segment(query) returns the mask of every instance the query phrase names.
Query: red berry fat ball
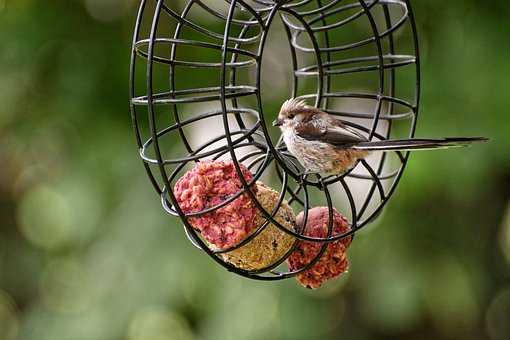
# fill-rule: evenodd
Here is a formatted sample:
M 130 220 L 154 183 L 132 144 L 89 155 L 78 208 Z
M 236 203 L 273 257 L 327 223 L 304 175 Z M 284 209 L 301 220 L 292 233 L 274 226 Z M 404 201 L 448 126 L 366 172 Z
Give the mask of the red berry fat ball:
M 305 287 L 312 289 L 320 288 L 323 283 L 340 275 L 348 269 L 348 262 L 346 254 L 348 248 L 352 240 L 352 236 L 328 244 L 327 249 L 317 263 L 310 268 L 296 276 L 299 283 Z M 317 256 L 321 249 L 323 243 L 299 241 L 296 249 L 287 260 L 290 271 L 296 271 L 306 266 Z M 328 234 L 329 209 L 326 207 L 316 207 L 309 210 L 307 224 L 304 235 L 317 238 L 325 238 Z M 333 211 L 333 227 L 332 236 L 338 235 L 349 231 L 350 229 L 347 219 L 335 209 Z M 300 212 L 296 218 L 296 222 L 298 226 L 303 226 L 304 212 Z
M 243 190 L 243 186 L 232 161 L 203 161 L 196 164 L 195 167 L 178 180 L 174 188 L 174 194 L 181 210 L 186 214 L 198 212 L 218 205 Z M 234 246 L 244 239 L 256 226 L 255 219 L 258 213 L 256 206 L 250 197 L 247 191 L 225 206 L 203 215 L 189 218 L 189 223 L 209 242 L 220 249 L 224 249 Z M 240 165 L 244 179 L 248 182 L 252 181 L 253 177 L 249 170 L 244 166 Z M 256 193 L 256 186 L 254 185 L 251 190 Z

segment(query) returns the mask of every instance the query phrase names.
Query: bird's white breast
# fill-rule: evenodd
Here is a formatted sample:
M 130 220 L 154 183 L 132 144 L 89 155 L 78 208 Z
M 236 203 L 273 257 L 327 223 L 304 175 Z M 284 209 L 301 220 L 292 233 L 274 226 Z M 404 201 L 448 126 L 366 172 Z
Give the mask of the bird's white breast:
M 287 146 L 289 152 L 293 154 L 307 171 L 321 173 L 326 169 L 332 168 L 332 162 L 335 156 L 335 149 L 329 144 L 316 141 L 309 141 L 300 137 L 291 129 L 286 129 L 283 134 L 283 138 Z

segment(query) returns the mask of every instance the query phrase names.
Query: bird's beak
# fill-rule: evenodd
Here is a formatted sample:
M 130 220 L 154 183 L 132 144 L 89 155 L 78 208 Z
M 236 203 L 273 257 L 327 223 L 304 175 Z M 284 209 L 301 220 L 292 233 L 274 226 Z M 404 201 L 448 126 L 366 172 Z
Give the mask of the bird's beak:
M 277 120 L 273 121 L 272 125 L 275 127 L 278 127 L 283 125 L 283 120 L 279 119 L 275 119 Z

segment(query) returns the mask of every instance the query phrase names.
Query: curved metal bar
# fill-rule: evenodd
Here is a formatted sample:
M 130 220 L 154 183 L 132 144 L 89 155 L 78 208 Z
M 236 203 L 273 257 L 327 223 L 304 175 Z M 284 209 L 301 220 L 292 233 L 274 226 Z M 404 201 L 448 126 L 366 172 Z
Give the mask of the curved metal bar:
M 169 66 L 169 83 L 171 98 L 175 98 L 175 91 L 177 91 L 176 82 L 176 69 L 175 65 L 171 64 Z M 191 145 L 187 138 L 183 128 L 179 128 L 179 135 L 186 149 L 189 153 L 193 152 Z M 173 103 L 171 106 L 173 114 L 173 117 L 176 123 L 179 124 L 181 119 L 179 113 L 177 103 Z M 189 0 L 181 13 L 181 17 L 183 18 L 187 17 L 194 3 L 193 0 Z M 184 26 L 182 22 L 178 22 L 175 30 L 173 38 L 175 39 L 179 39 L 182 30 Z M 171 44 L 170 59 L 174 61 L 177 51 L 178 44 Z
M 218 44 L 211 43 L 197 40 L 185 39 L 161 38 L 162 37 L 155 39 L 155 43 L 176 44 L 192 46 L 196 47 L 200 47 L 222 51 L 222 46 Z M 253 53 L 248 50 L 232 47 L 227 47 L 227 51 L 248 56 L 254 59 L 258 59 L 258 55 Z M 135 42 L 134 47 L 138 53 L 140 51 L 141 47 L 146 45 L 150 42 L 149 39 L 142 39 Z M 142 56 L 147 57 L 146 53 Z
M 233 67 L 230 71 L 230 75 L 229 86 L 230 87 L 235 85 L 237 81 L 237 69 Z M 239 128 L 242 129 L 246 128 L 246 124 L 240 115 L 235 114 L 235 118 Z M 240 32 L 239 37 L 243 37 L 247 33 L 251 26 L 244 26 Z M 231 98 L 231 104 L 233 108 L 239 108 L 238 98 Z M 234 52 L 232 54 L 230 63 L 234 63 L 238 60 L 239 54 Z M 238 50 L 241 45 L 237 43 L 233 47 Z M 256 55 L 256 61 L 261 60 L 257 54 L 253 54 Z M 253 141 L 250 136 L 250 140 Z
M 410 131 L 409 138 L 413 138 L 415 133 L 421 89 L 420 86 L 420 69 L 419 48 L 417 30 L 414 19 L 413 12 L 411 8 L 409 0 L 404 0 L 408 9 L 410 26 L 411 28 L 416 59 L 416 72 L 415 99 L 414 105 L 412 105 L 414 113 Z M 407 164 L 410 152 L 404 154 L 399 154 L 401 161 L 401 166 L 395 179 L 391 187 L 386 194 L 387 199 L 382 201 L 374 212 L 362 222 L 362 226 L 369 223 L 379 215 L 387 203 L 389 198 L 394 192 L 399 182 Z
M 212 31 L 206 28 L 194 23 L 190 20 L 186 19 L 179 15 L 167 6 L 163 4 L 161 6 L 165 13 L 166 13 L 178 22 L 192 29 L 209 37 L 217 40 L 222 41 L 224 37 L 223 35 Z M 250 44 L 259 41 L 260 37 L 260 32 L 253 37 L 249 38 L 244 38 L 228 37 L 230 41 L 243 44 Z M 255 12 L 254 12 L 259 24 L 263 24 L 262 18 Z M 190 1 L 194 4 L 194 0 Z M 159 1 L 160 0 L 154 0 Z
M 376 4 L 391 4 L 398 5 L 405 10 L 398 21 L 397 21 L 389 28 L 379 34 L 379 38 L 383 38 L 391 34 L 400 28 L 405 23 L 408 18 L 408 10 L 404 3 L 400 1 L 384 0 L 375 0 L 369 3 L 370 8 Z M 374 36 L 350 43 L 338 46 L 324 48 L 320 48 L 320 53 L 346 51 L 367 45 L 376 41 Z M 314 53 L 314 49 L 302 46 L 297 43 L 297 39 L 303 30 L 303 27 L 297 26 L 288 21 L 284 22 L 291 27 L 294 31 L 292 42 L 293 46 L 299 51 L 303 52 Z M 313 28 L 314 32 L 317 31 L 328 30 L 328 28 L 320 28 Z M 358 18 L 359 16 L 350 19 L 352 21 Z M 364 10 L 359 12 L 367 13 Z
M 327 113 L 335 116 L 346 117 L 356 118 L 369 119 L 374 119 L 375 115 L 374 114 L 366 113 L 352 112 L 332 110 L 326 110 Z M 387 115 L 383 114 L 379 115 L 379 120 L 386 120 L 390 121 L 397 120 L 406 120 L 411 118 L 415 115 L 413 111 L 409 111 L 399 114 L 391 114 Z
M 162 165 L 179 164 L 183 162 L 197 161 L 203 158 L 214 155 L 228 149 L 228 145 L 224 145 L 212 150 L 210 150 L 201 154 L 197 154 L 193 153 L 189 156 L 180 158 L 170 159 L 165 159 L 161 160 Z M 232 141 L 232 145 L 234 146 L 247 139 L 257 131 L 258 127 L 257 125 L 251 129 L 247 130 L 236 131 L 232 131 L 231 134 L 233 136 L 240 135 L 242 136 Z M 154 159 L 147 156 L 147 150 L 149 146 L 154 142 L 152 138 L 146 142 L 140 150 L 140 155 L 143 160 L 148 163 L 155 164 L 159 164 L 160 161 Z M 226 134 L 221 135 L 213 138 L 207 143 L 204 145 L 209 146 L 213 143 L 219 142 L 226 139 Z
M 355 8 L 362 8 L 362 6 L 356 3 L 346 5 L 342 6 L 330 11 L 322 13 L 315 18 L 307 22 L 308 25 L 312 26 L 312 31 L 325 31 L 340 27 L 345 25 L 353 21 L 362 16 L 365 12 L 363 9 L 343 20 L 338 21 L 333 24 L 316 27 L 313 27 L 312 25 L 320 21 L 324 20 L 333 15 Z M 289 23 L 290 27 L 296 31 L 304 31 L 304 28 Z M 371 8 L 375 5 L 381 0 L 375 0 L 367 3 L 366 7 Z
M 319 4 L 318 8 L 312 9 L 314 10 L 302 11 L 297 12 L 302 16 L 304 17 L 320 13 L 321 14 L 322 14 L 328 9 L 334 6 L 343 1 L 344 0 L 332 0 L 327 4 L 325 5 Z
M 224 21 L 226 21 L 226 16 L 210 7 L 203 3 L 203 1 L 199 0 L 192 0 L 206 11 L 216 17 Z M 241 25 L 246 26 L 253 26 L 258 25 L 260 24 L 260 20 L 252 20 L 248 21 L 246 20 L 232 19 L 232 23 Z
M 356 231 L 358 228 L 358 216 L 356 206 L 353 195 L 349 187 L 345 181 L 346 180 L 342 177 L 341 176 L 340 181 L 340 182 L 348 198 L 349 203 L 351 208 L 351 214 L 352 218 L 351 225 L 351 230 Z
M 405 106 L 415 111 L 416 107 L 412 104 L 408 102 L 403 99 L 386 95 L 381 96 L 377 94 L 372 93 L 354 92 L 337 92 L 333 93 L 325 93 L 323 97 L 345 98 L 349 98 L 368 99 L 378 100 L 380 96 L 381 101 L 386 101 L 391 102 Z
M 383 153 L 381 160 L 380 160 L 376 175 L 371 172 L 372 168 L 370 167 L 366 167 L 374 179 L 373 183 L 367 194 L 365 201 L 358 213 L 361 218 L 365 213 L 368 208 L 373 196 L 376 187 L 378 188 L 381 201 L 383 205 L 386 200 L 383 187 L 379 179 L 384 169 L 387 158 L 387 153 Z M 389 94 L 392 98 L 395 94 L 395 69 L 391 69 L 389 75 Z M 392 19 L 387 4 L 383 4 L 384 17 L 386 22 L 386 27 L 388 28 L 392 26 Z M 394 55 L 395 53 L 395 49 L 393 35 L 391 33 L 388 37 L 389 54 Z M 394 103 L 390 102 L 388 105 L 387 115 L 394 116 Z M 391 134 L 393 120 L 388 120 L 386 137 L 389 138 Z M 415 114 L 411 109 L 411 113 L 410 117 Z M 398 171 L 394 171 L 393 174 L 398 174 Z M 363 164 L 367 166 L 368 162 Z
M 219 100 L 221 98 L 220 94 L 205 96 L 199 96 L 179 98 L 175 98 L 176 95 L 183 94 L 206 93 L 217 92 L 221 88 L 214 87 L 212 88 L 188 89 L 189 90 L 171 91 L 154 94 L 149 102 L 148 96 L 144 96 L 132 98 L 131 102 L 135 105 L 154 105 L 177 104 L 191 103 L 215 101 Z M 238 98 L 251 95 L 258 93 L 258 88 L 253 86 L 241 85 L 240 86 L 226 87 L 227 95 L 226 93 L 226 98 Z
M 379 117 L 381 113 L 382 96 L 384 96 L 385 81 L 384 66 L 383 51 L 382 44 L 377 25 L 374 18 L 370 11 L 370 8 L 365 4 L 364 0 L 359 0 L 360 5 L 362 6 L 369 21 L 373 32 L 373 35 L 378 54 L 378 61 L 379 65 L 378 69 L 379 73 L 379 90 L 378 90 L 376 106 L 371 130 L 368 137 L 371 141 L 376 132 L 379 121 Z
M 137 144 L 139 148 L 142 146 L 142 136 L 139 125 L 138 120 L 138 115 L 136 111 L 136 106 L 130 101 L 130 106 L 131 118 Z M 130 72 L 129 89 L 130 97 L 133 98 L 136 92 L 135 78 L 136 68 L 136 53 L 134 48 L 132 48 L 131 58 L 130 63 Z M 133 35 L 132 44 L 134 46 L 140 35 L 141 22 L 145 9 L 146 4 L 146 0 L 142 0 L 138 9 L 137 17 Z M 151 169 L 147 163 L 143 162 L 143 165 L 151 183 L 154 188 L 159 195 L 162 190 L 159 186 Z
M 388 63 L 384 63 L 383 68 L 386 69 L 395 68 L 409 65 L 415 63 L 415 57 L 407 55 L 384 55 L 382 60 L 401 60 Z M 326 75 L 340 75 L 379 70 L 381 66 L 378 64 L 376 65 L 368 65 L 355 67 L 336 69 L 328 70 L 324 71 Z M 372 56 L 368 57 L 360 57 L 333 61 L 335 62 L 324 63 L 322 67 L 328 68 L 332 66 L 351 64 L 375 60 L 379 61 L 379 56 Z M 317 76 L 317 65 L 312 65 L 301 68 L 295 72 L 297 76 Z

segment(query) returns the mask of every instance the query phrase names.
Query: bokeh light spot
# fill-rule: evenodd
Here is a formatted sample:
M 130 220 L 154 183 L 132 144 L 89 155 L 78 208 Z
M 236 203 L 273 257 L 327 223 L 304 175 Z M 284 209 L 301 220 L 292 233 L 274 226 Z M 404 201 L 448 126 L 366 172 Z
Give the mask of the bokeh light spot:
M 93 18 L 99 21 L 106 22 L 110 22 L 120 18 L 127 14 L 133 3 L 133 0 L 85 0 L 85 5 L 88 12 Z
M 195 338 L 186 320 L 180 315 L 172 311 L 159 307 L 153 307 L 139 311 L 129 326 L 128 335 L 128 340 L 191 340 Z
M 476 322 L 480 315 L 478 296 L 475 285 L 466 268 L 461 262 L 452 256 L 442 256 L 433 261 L 428 284 L 426 288 L 426 304 L 429 309 L 429 314 L 432 318 L 433 323 L 442 333 L 453 336 L 458 336 L 467 334 L 478 326 Z
M 510 313 L 510 288 L 506 288 L 508 289 L 502 291 L 494 297 L 486 313 L 486 325 L 487 331 L 489 335 L 492 340 L 502 340 L 507 339 L 510 334 L 510 325 L 509 321 Z
M 510 263 L 510 203 L 509 203 L 506 210 L 501 227 L 500 236 L 499 240 L 501 248 L 508 262 Z
M 0 290 L 0 339 L 5 340 L 12 340 L 16 339 L 18 332 L 19 326 L 19 322 L 16 309 L 13 301 L 9 295 L 4 292 Z
M 69 259 L 60 259 L 51 262 L 42 277 L 41 284 L 41 294 L 46 307 L 53 312 L 65 314 L 81 312 L 87 309 L 93 300 L 89 283 L 89 277 L 81 264 L 75 260 Z
M 57 248 L 66 243 L 72 238 L 73 229 L 71 216 L 72 212 L 72 208 L 64 196 L 52 188 L 46 185 L 40 185 L 28 191 L 23 197 L 18 210 L 18 218 L 21 231 L 27 239 L 35 245 L 49 250 Z
M 101 208 L 100 195 L 92 184 L 78 177 L 72 177 L 67 179 L 63 179 L 58 185 L 52 186 L 45 184 L 41 184 L 30 189 L 23 195 L 17 212 L 19 225 L 22 233 L 31 243 L 46 250 L 54 250 L 69 246 L 73 246 L 90 239 L 93 235 L 98 223 Z
M 364 316 L 372 326 L 389 333 L 396 332 L 403 332 L 414 328 L 419 321 L 422 311 L 419 296 L 419 284 L 414 276 L 404 269 L 402 273 L 397 273 L 388 270 L 380 273 L 378 279 L 371 283 L 372 287 L 365 292 L 364 301 L 365 307 L 362 312 Z M 393 278 L 398 276 L 399 280 L 398 284 L 391 284 Z

